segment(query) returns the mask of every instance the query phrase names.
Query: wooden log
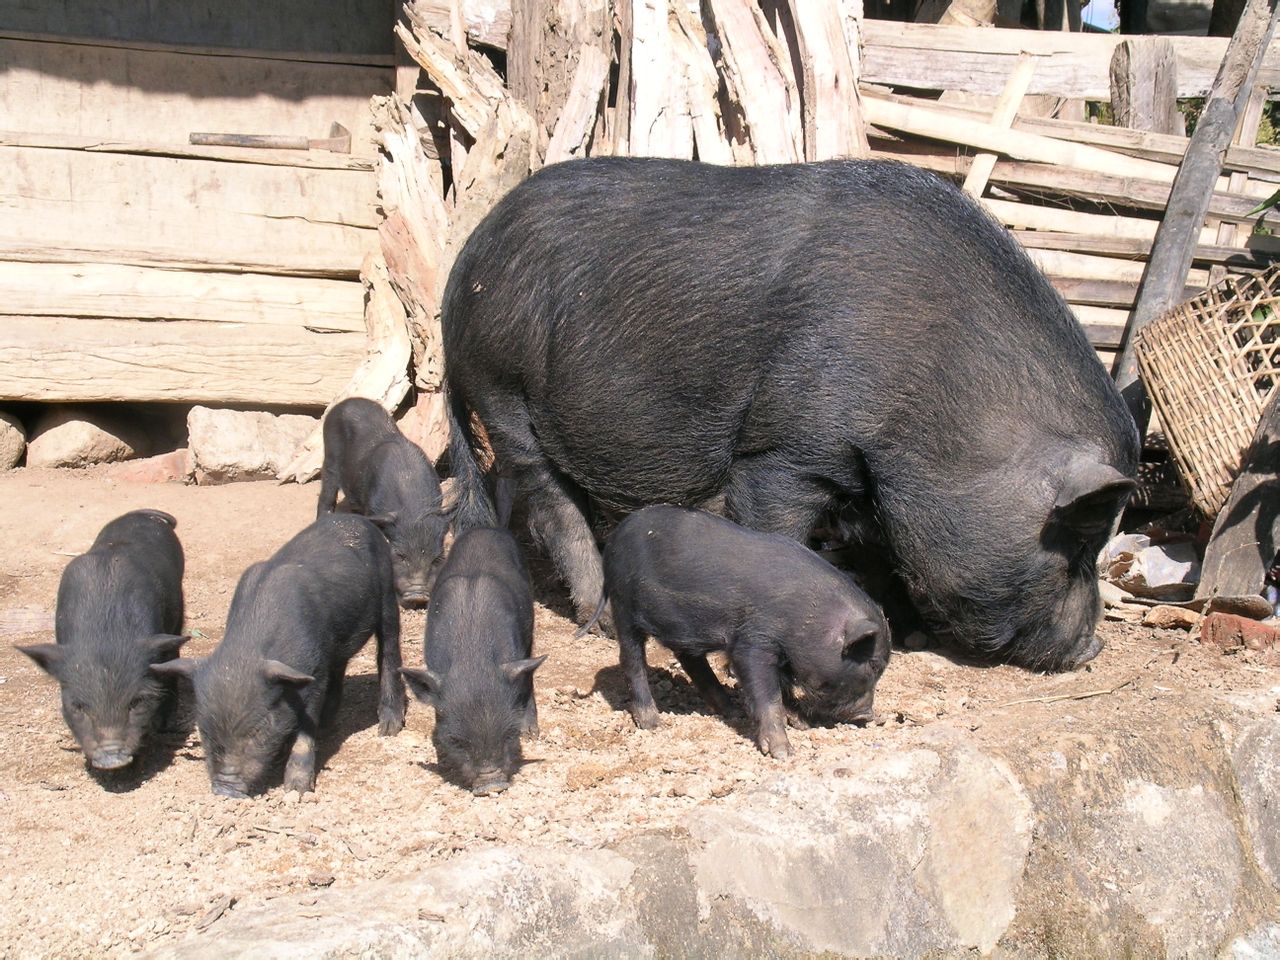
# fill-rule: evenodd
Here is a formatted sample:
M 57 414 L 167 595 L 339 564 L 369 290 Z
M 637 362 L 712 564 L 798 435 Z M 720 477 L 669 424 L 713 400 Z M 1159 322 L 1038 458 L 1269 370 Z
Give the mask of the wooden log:
M 0 131 L 0 147 L 19 147 L 76 150 L 91 153 L 114 153 L 267 165 L 370 172 L 374 169 L 374 160 L 370 157 L 355 156 L 322 150 L 285 150 L 203 146 L 115 140 L 67 134 L 10 132 Z
M 602 51 L 594 47 L 586 47 L 581 52 L 576 73 L 563 109 L 557 121 L 547 149 L 545 163 L 550 164 L 586 155 L 589 139 L 598 117 L 608 78 L 610 62 Z
M 1196 239 L 1212 204 L 1213 190 L 1221 170 L 1222 157 L 1236 127 L 1237 119 L 1254 86 L 1280 12 L 1275 0 L 1250 0 L 1231 41 L 1171 191 L 1168 205 L 1156 236 L 1139 295 L 1113 375 L 1143 435 L 1150 415 L 1150 401 L 1139 378 L 1133 336 L 1151 321 L 1179 301 L 1192 259 Z
M 670 26 L 671 15 L 669 0 L 624 0 L 631 4 L 631 75 L 630 98 L 631 110 L 629 151 L 632 155 L 691 159 L 694 152 L 693 132 L 685 86 L 685 72 L 675 53 L 675 39 Z
M 329 402 L 329 407 L 347 397 L 363 397 L 377 402 L 390 412 L 395 410 L 410 390 L 409 370 L 412 352 L 407 315 L 391 284 L 385 263 L 379 254 L 371 254 L 361 270 L 366 298 L 365 317 L 366 355 L 345 386 Z M 319 474 L 323 460 L 322 425 L 318 426 L 299 448 L 292 461 L 279 472 L 280 481 L 309 482 Z
M 1110 96 L 1109 65 L 1115 45 L 1130 38 L 1119 34 L 989 29 L 869 20 L 863 21 L 862 82 L 927 90 L 949 90 L 998 95 L 1007 80 L 1013 59 L 1024 50 L 1041 58 L 1029 93 L 1079 99 L 1107 101 Z M 1228 44 L 1220 38 L 1171 36 L 1177 60 L 1178 97 L 1203 97 L 1211 86 Z M 1280 87 L 1280 46 L 1268 51 L 1257 82 Z
M 705 6 L 720 42 L 720 71 L 732 101 L 739 106 L 755 161 L 760 164 L 798 162 L 804 159 L 801 110 L 798 91 L 788 56 L 766 23 L 762 12 L 755 3 L 743 3 L 738 0 L 706 0 Z
M 363 331 L 363 294 L 358 282 L 223 272 L 196 272 L 110 264 L 81 264 L 0 262 L 0 305 L 9 314 L 37 316 L 86 316 L 162 320 L 196 320 L 217 323 L 284 325 L 321 331 Z
M 314 333 L 301 327 L 254 324 L 236 325 L 185 321 L 150 323 L 120 319 L 29 317 L 0 315 L 0 399 L 47 401 L 160 401 L 190 403 L 242 403 L 255 405 L 322 406 L 344 385 L 366 351 L 364 333 Z
M 1196 591 L 1196 598 L 1230 597 L 1262 594 L 1267 572 L 1275 560 L 1280 542 L 1280 499 L 1276 492 L 1280 487 L 1280 392 L 1273 392 L 1260 420 L 1226 504 L 1216 518 L 1202 567 L 1202 575 Z
M 1028 54 L 1021 54 L 1016 61 L 1008 81 L 996 104 L 991 117 L 991 125 L 998 128 L 1010 128 L 1016 116 L 1034 73 L 1036 60 Z M 997 160 L 996 153 L 982 152 L 975 156 L 963 185 L 964 191 L 979 199 L 985 191 L 988 180 Z
M 369 96 L 389 92 L 394 78 L 391 66 L 360 66 L 259 57 L 227 56 L 228 51 L 178 52 L 172 49 L 145 49 L 66 42 L 46 42 L 0 39 L 0 62 L 5 65 L 5 82 L 0 85 L 0 116 L 4 127 L 29 133 L 69 135 L 118 140 L 184 144 L 195 129 L 235 132 L 262 132 L 318 137 L 336 120 L 352 132 L 352 154 L 373 156 L 373 134 L 367 110 Z
M 673 53 L 682 70 L 689 119 L 693 132 L 695 150 L 699 161 L 730 165 L 736 159 L 724 124 L 718 99 L 720 80 L 709 51 L 706 33 L 700 21 L 680 2 L 672 6 L 670 27 L 673 40 Z
M 512 13 L 510 0 L 462 0 L 459 4 L 468 39 L 474 43 L 503 51 L 507 50 L 510 30 Z M 449 32 L 454 0 L 414 0 L 413 5 L 426 25 L 443 35 Z
M 1116 124 L 1123 127 L 1183 136 L 1186 130 L 1177 103 L 1177 65 L 1172 42 L 1164 38 L 1144 38 L 1124 41 L 1116 45 L 1110 65 L 1111 99 Z
M 813 161 L 842 157 L 867 157 L 869 152 L 857 84 L 857 73 L 853 61 L 857 54 L 856 47 L 852 52 L 847 44 L 839 7 L 833 3 L 816 3 L 811 0 L 787 0 L 794 25 L 800 65 L 799 92 L 802 103 L 804 154 L 806 160 Z

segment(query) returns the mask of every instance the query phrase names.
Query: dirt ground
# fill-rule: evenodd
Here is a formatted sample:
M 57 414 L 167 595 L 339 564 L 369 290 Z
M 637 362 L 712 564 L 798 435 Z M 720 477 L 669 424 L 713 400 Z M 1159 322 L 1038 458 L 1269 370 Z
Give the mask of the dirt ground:
M 689 809 L 758 782 L 783 766 L 758 754 L 739 715 L 724 720 L 706 713 L 670 654 L 651 647 L 655 692 L 665 725 L 647 734 L 632 727 L 613 643 L 595 636 L 576 640 L 561 595 L 552 590 L 537 611 L 535 652 L 550 655 L 536 682 L 543 737 L 526 746 L 527 762 L 509 792 L 475 799 L 434 772 L 430 709 L 412 702 L 405 731 L 394 739 L 376 737 L 376 675 L 372 644 L 352 662 L 339 725 L 324 742 L 316 793 L 300 799 L 277 786 L 253 800 L 233 801 L 211 795 L 197 736 L 160 738 L 136 769 L 117 776 L 92 777 L 60 717 L 56 685 L 11 645 L 51 639 L 50 617 L 60 571 L 70 557 L 86 549 L 103 523 L 127 510 L 151 505 L 174 514 L 187 559 L 188 652 L 205 655 L 218 642 L 238 575 L 251 563 L 265 558 L 313 517 L 317 487 L 257 483 L 208 488 L 130 483 L 113 479 L 109 467 L 83 471 L 18 470 L 0 477 L 0 830 L 0 957 L 124 956 L 213 925 L 226 910 L 286 894 L 413 870 L 466 847 L 511 842 L 599 847 L 632 830 L 679 825 Z M 877 752 L 906 747 L 933 723 L 961 724 L 975 732 L 997 717 L 1030 734 L 1091 714 L 1136 722 L 1170 696 L 1272 687 L 1280 671 L 1203 649 L 1184 633 L 1105 623 L 1106 650 L 1087 670 L 1067 676 L 1038 676 L 1015 668 L 967 666 L 932 652 L 896 653 L 876 693 L 881 725 L 792 731 L 792 768 L 839 773 Z M 404 614 L 405 663 L 421 664 L 424 614 Z M 1027 701 L 1101 691 L 1087 699 Z M 534 561 L 535 576 L 546 583 L 547 563 Z

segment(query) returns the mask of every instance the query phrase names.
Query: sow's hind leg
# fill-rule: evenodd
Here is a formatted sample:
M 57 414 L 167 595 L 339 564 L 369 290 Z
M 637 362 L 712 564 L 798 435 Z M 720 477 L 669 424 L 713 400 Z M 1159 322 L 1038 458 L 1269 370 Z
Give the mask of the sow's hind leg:
M 733 464 L 725 488 L 725 512 L 729 518 L 749 528 L 784 535 L 801 542 L 805 541 L 823 514 L 839 499 L 837 484 L 819 477 L 811 470 L 788 462 L 785 456 L 763 454 L 738 458 Z

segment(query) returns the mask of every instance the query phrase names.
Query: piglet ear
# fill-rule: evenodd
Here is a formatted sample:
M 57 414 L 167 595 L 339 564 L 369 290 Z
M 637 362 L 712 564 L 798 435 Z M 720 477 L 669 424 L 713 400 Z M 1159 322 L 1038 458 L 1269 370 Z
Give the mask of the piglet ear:
M 157 663 L 150 664 L 149 669 L 152 674 L 163 677 L 170 677 L 175 676 L 184 677 L 189 679 L 193 678 L 203 658 L 193 658 L 186 657 Z
M 388 512 L 381 514 L 373 515 L 366 518 L 381 530 L 385 532 L 389 529 L 395 526 L 398 516 L 396 512 Z
M 277 660 L 265 660 L 262 666 L 263 675 L 266 680 L 283 685 L 299 687 L 306 686 L 314 681 L 313 677 L 295 669 Z
M 1107 463 L 1075 461 L 1066 471 L 1053 508 L 1053 517 L 1057 522 L 1085 534 L 1093 534 L 1109 528 L 1130 494 L 1136 487 L 1136 482 Z
M 56 678 L 64 661 L 65 651 L 56 643 L 15 647 L 21 652 L 33 660 L 43 671 Z
M 881 630 L 876 624 L 868 620 L 859 620 L 845 629 L 842 659 L 859 663 L 867 663 L 875 657 Z
M 504 674 L 510 681 L 515 681 L 532 674 L 548 657 L 544 655 L 540 657 L 507 662 L 501 665 Z
M 191 635 L 178 635 L 159 633 L 143 638 L 139 641 L 153 660 L 167 659 L 177 654 L 182 646 L 191 639 Z
M 399 671 L 416 698 L 424 703 L 435 704 L 442 691 L 442 685 L 441 678 L 429 670 L 421 668 L 401 668 Z

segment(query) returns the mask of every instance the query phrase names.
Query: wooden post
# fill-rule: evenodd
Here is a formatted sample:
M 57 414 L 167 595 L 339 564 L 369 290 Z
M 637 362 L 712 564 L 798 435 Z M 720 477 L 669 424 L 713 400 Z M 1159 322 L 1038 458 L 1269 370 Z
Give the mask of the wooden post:
M 1243 459 L 1241 469 L 1233 485 L 1229 499 L 1217 518 L 1206 552 L 1196 597 L 1257 595 L 1263 591 L 1267 571 L 1275 559 L 1280 538 L 1280 391 L 1276 391 L 1264 410 L 1250 447 Z
M 1117 126 L 1185 136 L 1185 126 L 1177 105 L 1177 69 L 1173 44 L 1167 38 L 1126 40 L 1115 47 L 1110 66 L 1111 100 Z
M 1134 340 L 1137 332 L 1180 300 L 1194 251 L 1222 166 L 1223 158 L 1276 26 L 1277 0 L 1250 0 L 1229 46 L 1173 184 L 1165 214 L 1156 235 L 1133 312 L 1126 327 L 1123 345 L 1112 371 L 1138 426 L 1140 435 L 1144 437 L 1150 414 L 1150 402 L 1138 375 Z

